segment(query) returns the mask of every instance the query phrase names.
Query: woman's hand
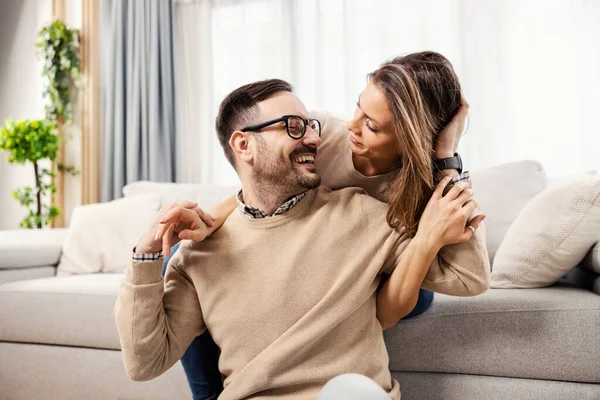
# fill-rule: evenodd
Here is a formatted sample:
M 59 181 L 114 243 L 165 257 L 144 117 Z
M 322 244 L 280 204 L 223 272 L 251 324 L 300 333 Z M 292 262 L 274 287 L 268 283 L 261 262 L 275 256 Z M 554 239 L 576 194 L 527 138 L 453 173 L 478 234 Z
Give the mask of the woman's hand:
M 163 216 L 160 220 L 155 238 L 162 238 L 163 248 L 163 254 L 168 255 L 172 246 L 184 239 L 191 240 L 197 242 L 202 241 L 212 233 L 211 229 L 215 224 L 214 220 L 210 214 L 204 212 L 197 204 L 192 203 L 187 207 L 173 204 L 165 211 Z
M 421 217 L 415 238 L 423 241 L 437 251 L 446 245 L 467 242 L 474 234 L 479 225 L 485 218 L 485 214 L 480 214 L 469 221 L 470 217 L 477 208 L 477 203 L 474 199 L 472 190 L 468 182 L 459 182 L 450 189 L 447 194 L 443 195 L 444 189 L 450 181 L 452 177 L 445 177 L 437 186 Z
M 196 202 L 184 201 L 179 201 L 161 209 L 157 215 L 154 223 L 144 234 L 139 241 L 136 247 L 136 253 L 155 253 L 162 250 L 165 256 L 169 255 L 171 247 L 178 243 L 182 239 L 190 239 L 196 241 L 200 241 L 210 234 L 211 230 L 215 223 L 212 217 L 199 208 Z
M 438 159 L 453 157 L 457 150 L 464 128 L 469 109 L 469 105 L 464 96 L 462 96 L 460 108 L 452 119 L 443 129 L 438 135 L 434 145 L 435 158 Z

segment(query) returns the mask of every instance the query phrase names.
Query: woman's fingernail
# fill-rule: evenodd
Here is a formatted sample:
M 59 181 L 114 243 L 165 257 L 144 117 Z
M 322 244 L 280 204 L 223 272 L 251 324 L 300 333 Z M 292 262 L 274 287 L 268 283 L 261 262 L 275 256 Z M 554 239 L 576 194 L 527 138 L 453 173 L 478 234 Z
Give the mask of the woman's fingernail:
M 154 239 L 156 242 L 159 238 L 159 233 L 157 232 L 154 237 Z

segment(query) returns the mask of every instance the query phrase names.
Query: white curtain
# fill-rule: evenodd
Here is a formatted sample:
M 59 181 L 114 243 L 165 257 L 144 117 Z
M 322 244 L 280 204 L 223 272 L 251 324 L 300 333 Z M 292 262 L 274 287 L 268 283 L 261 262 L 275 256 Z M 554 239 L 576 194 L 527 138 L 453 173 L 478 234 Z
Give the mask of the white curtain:
M 446 55 L 452 62 L 461 80 L 464 92 L 471 105 L 470 124 L 459 150 L 470 170 L 523 159 L 540 160 L 551 177 L 589 170 L 600 170 L 600 77 L 600 2 L 593 0 L 443 0 L 436 1 L 389 0 L 180 0 L 176 2 L 176 47 L 178 123 L 178 181 L 233 184 L 239 180 L 225 159 L 216 137 L 214 121 L 220 102 L 228 92 L 241 85 L 255 80 L 276 77 L 290 81 L 308 109 L 322 109 L 348 116 L 352 114 L 357 97 L 366 84 L 365 76 L 387 58 L 410 52 L 432 49 Z

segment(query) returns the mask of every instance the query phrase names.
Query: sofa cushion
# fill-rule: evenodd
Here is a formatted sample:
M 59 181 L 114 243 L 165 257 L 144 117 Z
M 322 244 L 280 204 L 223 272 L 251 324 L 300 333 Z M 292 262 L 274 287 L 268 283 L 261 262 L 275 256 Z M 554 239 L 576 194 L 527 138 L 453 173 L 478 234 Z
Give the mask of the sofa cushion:
M 585 290 L 563 283 L 551 287 L 538 289 L 491 289 L 479 296 L 466 298 L 447 296 L 438 294 L 431 308 L 419 317 L 402 321 L 384 333 L 390 356 L 390 367 L 393 371 L 438 372 L 581 382 L 600 383 L 600 296 Z
M 100 272 L 115 273 L 124 273 L 133 248 L 142 234 L 153 223 L 159 208 L 159 200 L 157 196 L 146 195 L 77 207 L 72 214 L 70 228 L 63 246 L 63 251 L 56 275 L 77 274 L 88 274 Z
M 122 354 L 118 351 L 90 348 L 0 342 L 0 399 L 5 400 L 175 400 L 192 398 L 181 363 L 177 363 L 158 378 L 145 382 L 134 382 L 127 376 L 123 365 Z
M 547 178 L 544 170 L 539 162 L 526 160 L 473 171 L 471 175 L 472 185 L 476 199 L 482 212 L 487 215 L 485 222 L 486 230 L 486 242 L 491 263 L 508 229 L 528 202 L 547 187 Z
M 570 382 L 485 376 L 477 375 L 424 373 L 414 372 L 398 372 L 391 375 L 399 381 L 402 399 L 417 400 L 550 400 L 595 400 L 600 399 L 600 385 L 589 383 L 578 383 Z
M 592 271 L 582 266 L 578 266 L 571 271 L 563 278 L 567 281 L 577 286 L 591 291 L 599 295 L 600 295 L 600 274 L 594 271 Z
M 8 230 L 0 231 L 0 270 L 7 269 L 38 267 L 52 265 L 57 265 L 60 259 L 62 246 L 68 231 L 67 229 L 27 229 L 23 230 Z
M 152 194 L 158 196 L 163 207 L 176 201 L 183 200 L 197 201 L 199 205 L 203 210 L 207 211 L 228 197 L 234 195 L 240 190 L 240 186 L 209 185 L 186 183 L 172 183 L 145 181 L 139 181 L 126 185 L 123 189 L 124 196 L 127 197 Z
M 600 242 L 595 244 L 593 248 L 588 252 L 581 263 L 583 267 L 595 272 L 600 273 Z
M 495 288 L 530 288 L 547 286 L 557 281 L 582 261 L 592 246 L 600 240 L 600 179 L 593 175 L 581 174 L 561 184 L 555 185 L 545 190 L 528 203 L 511 226 L 501 244 L 494 259 L 494 266 L 491 286 Z
M 110 349 L 121 349 L 114 319 L 114 307 L 123 274 L 91 274 L 87 275 L 63 276 L 8 283 L 0 286 L 0 341 L 52 344 Z

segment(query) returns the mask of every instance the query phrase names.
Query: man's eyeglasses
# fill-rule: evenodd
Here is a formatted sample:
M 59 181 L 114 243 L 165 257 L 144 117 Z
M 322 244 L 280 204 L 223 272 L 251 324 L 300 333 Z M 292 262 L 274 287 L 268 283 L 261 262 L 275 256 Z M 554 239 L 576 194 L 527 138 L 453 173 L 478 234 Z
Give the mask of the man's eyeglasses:
M 321 125 L 319 120 L 315 119 L 305 119 L 296 115 L 284 115 L 282 117 L 246 127 L 242 129 L 242 132 L 253 131 L 257 131 L 271 125 L 281 122 L 285 122 L 287 133 L 291 138 L 298 140 L 304 137 L 307 125 L 316 132 L 320 138 L 321 134 Z

